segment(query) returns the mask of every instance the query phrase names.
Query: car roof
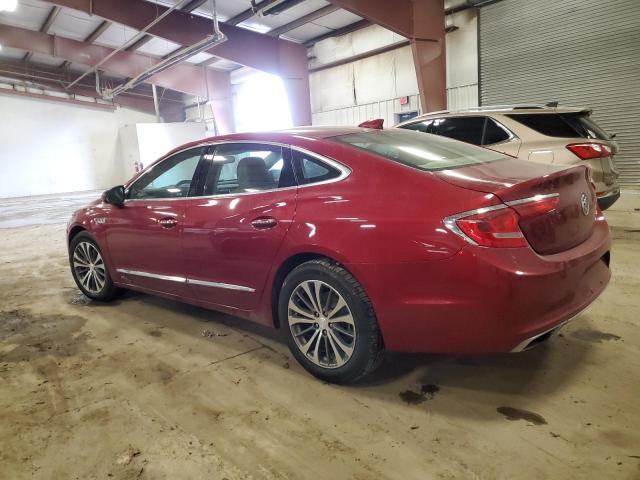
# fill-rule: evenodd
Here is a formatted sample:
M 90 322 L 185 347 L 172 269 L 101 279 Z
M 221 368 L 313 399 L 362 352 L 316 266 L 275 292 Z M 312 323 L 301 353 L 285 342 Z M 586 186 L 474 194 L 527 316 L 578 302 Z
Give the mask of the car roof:
M 532 114 L 559 113 L 592 112 L 590 109 L 582 107 L 574 107 L 568 106 L 564 107 L 550 107 L 543 105 L 497 105 L 493 106 L 489 106 L 475 107 L 466 109 L 454 110 L 446 110 L 426 113 L 399 124 L 398 126 L 409 124 L 425 119 L 444 116 L 476 116 L 484 114 L 517 114 L 521 113 Z
M 307 140 L 318 140 L 342 135 L 372 131 L 376 131 L 375 129 L 371 129 L 356 127 L 332 126 L 305 126 L 288 129 L 271 131 L 255 132 L 247 132 L 208 137 L 187 143 L 177 147 L 162 156 L 159 160 L 166 158 L 171 155 L 178 152 L 192 147 L 203 146 L 218 142 L 233 141 L 233 142 L 248 141 L 271 142 L 296 145 Z

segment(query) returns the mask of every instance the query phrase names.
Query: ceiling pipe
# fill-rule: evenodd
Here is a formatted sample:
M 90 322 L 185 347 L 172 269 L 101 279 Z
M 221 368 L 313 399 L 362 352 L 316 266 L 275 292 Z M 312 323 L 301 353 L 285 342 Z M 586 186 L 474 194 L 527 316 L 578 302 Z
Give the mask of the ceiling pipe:
M 182 49 L 141 73 L 137 76 L 113 89 L 105 90 L 102 95 L 108 99 L 112 99 L 116 96 L 141 84 L 151 77 L 198 54 L 224 42 L 227 38 L 219 29 L 215 0 L 211 0 L 211 4 L 213 25 L 213 34 L 192 45 Z M 177 4 L 178 5 L 184 3 L 184 1 Z M 168 14 L 169 10 L 163 15 Z
M 69 88 L 72 87 L 88 75 L 96 71 L 102 65 L 118 53 L 124 50 L 145 36 L 147 31 L 162 20 L 172 12 L 180 7 L 189 0 L 182 0 L 167 10 L 144 28 L 128 41 L 113 51 L 90 69 L 85 72 L 68 85 Z

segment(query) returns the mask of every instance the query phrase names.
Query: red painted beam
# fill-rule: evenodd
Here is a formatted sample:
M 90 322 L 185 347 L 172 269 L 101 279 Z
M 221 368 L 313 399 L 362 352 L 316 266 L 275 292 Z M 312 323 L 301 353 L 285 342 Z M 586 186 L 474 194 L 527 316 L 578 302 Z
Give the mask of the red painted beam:
M 446 109 L 446 66 L 444 0 L 396 0 L 392 2 L 387 0 L 327 0 L 332 4 L 336 5 L 408 38 L 410 41 L 418 83 L 421 105 L 424 112 Z
M 237 63 L 280 76 L 283 80 L 287 92 L 294 124 L 299 125 L 309 124 L 311 120 L 310 97 L 309 93 L 306 48 L 302 45 L 269 36 L 231 25 L 221 24 L 220 28 L 227 37 L 227 41 L 210 49 L 208 53 Z M 143 29 L 165 11 L 166 7 L 142 0 L 51 0 L 52 4 L 77 9 L 138 30 Z M 186 12 L 175 10 L 147 32 L 185 46 L 194 44 L 212 33 L 212 21 Z
M 9 47 L 21 49 L 56 57 L 68 61 L 88 66 L 94 66 L 103 58 L 112 52 L 112 49 L 12 26 L 0 25 L 0 44 Z M 225 72 L 212 71 L 205 74 L 204 68 L 188 64 L 181 64 L 158 74 L 151 78 L 153 83 L 159 86 L 207 98 L 209 93 L 221 87 L 228 88 L 229 80 L 229 74 Z M 122 77 L 135 77 L 151 66 L 159 62 L 159 59 L 135 53 L 122 51 L 100 66 L 100 70 Z

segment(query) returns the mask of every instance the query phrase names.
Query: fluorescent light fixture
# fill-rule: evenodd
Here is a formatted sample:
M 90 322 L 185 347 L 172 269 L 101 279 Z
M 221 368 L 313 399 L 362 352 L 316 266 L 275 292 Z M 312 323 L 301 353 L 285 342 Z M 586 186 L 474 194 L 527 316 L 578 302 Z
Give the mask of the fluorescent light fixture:
M 0 0 L 0 12 L 3 11 L 14 12 L 16 9 L 18 5 L 18 1 L 16 0 Z

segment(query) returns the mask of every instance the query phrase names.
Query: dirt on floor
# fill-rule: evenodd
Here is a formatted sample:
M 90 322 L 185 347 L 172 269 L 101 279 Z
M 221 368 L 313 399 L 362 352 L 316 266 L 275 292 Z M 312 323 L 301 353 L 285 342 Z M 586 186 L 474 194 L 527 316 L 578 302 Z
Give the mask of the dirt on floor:
M 519 354 L 466 357 L 431 355 L 389 355 L 380 370 L 363 384 L 346 387 L 320 383 L 300 368 L 276 333 L 232 317 L 132 292 L 111 304 L 92 303 L 78 292 L 68 270 L 63 224 L 21 226 L 0 231 L 0 479 L 72 479 L 318 479 L 513 479 L 640 478 L 640 327 L 640 211 L 639 195 L 634 206 L 609 212 L 615 239 L 612 255 L 613 280 L 606 291 L 582 317 L 568 325 L 550 344 Z

